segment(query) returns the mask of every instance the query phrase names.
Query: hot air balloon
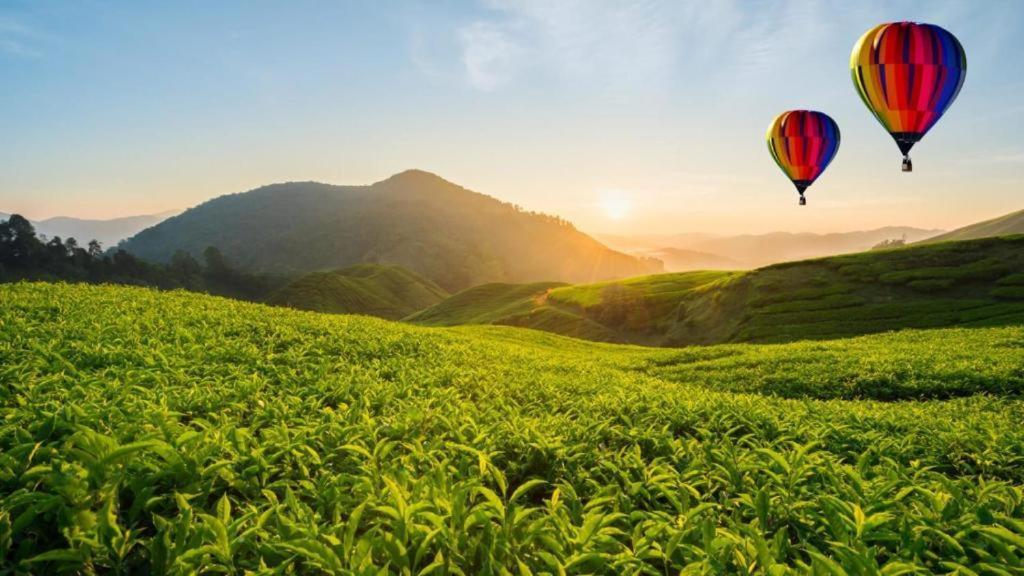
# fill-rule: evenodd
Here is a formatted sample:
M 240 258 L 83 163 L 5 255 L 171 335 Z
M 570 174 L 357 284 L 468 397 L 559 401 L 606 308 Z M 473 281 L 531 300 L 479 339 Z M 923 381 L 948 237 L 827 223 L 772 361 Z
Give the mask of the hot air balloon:
M 887 131 L 892 135 L 903 155 L 903 172 L 911 172 L 912 168 L 909 151 L 939 119 L 958 95 L 966 76 L 966 57 L 963 47 L 951 33 L 936 25 L 910 22 L 880 24 L 866 32 L 854 46 L 851 56 L 851 70 L 853 81 L 863 101 Z
M 772 157 L 785 174 L 792 181 L 800 195 L 799 205 L 807 204 L 803 193 L 822 173 L 834 157 L 838 149 L 840 138 L 839 128 L 832 118 L 821 112 L 805 110 L 795 110 L 781 113 L 772 121 L 767 131 L 767 144 Z

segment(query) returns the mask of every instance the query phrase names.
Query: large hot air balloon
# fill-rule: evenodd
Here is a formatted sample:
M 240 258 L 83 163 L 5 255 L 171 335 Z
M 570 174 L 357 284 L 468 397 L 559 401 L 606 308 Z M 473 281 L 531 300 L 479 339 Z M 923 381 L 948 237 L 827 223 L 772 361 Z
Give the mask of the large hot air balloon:
M 939 26 L 909 22 L 880 24 L 866 32 L 855 45 L 851 57 L 851 70 L 854 83 L 863 101 L 894 139 L 903 154 L 903 171 L 910 172 L 913 167 L 908 152 L 940 118 L 959 93 L 966 75 L 966 57 L 963 47 L 952 34 Z
M 800 196 L 800 205 L 807 204 L 803 193 L 821 174 L 829 164 L 837 152 L 840 140 L 839 128 L 832 118 L 821 112 L 805 110 L 795 110 L 781 113 L 772 121 L 767 131 L 767 144 L 773 159 L 794 184 Z

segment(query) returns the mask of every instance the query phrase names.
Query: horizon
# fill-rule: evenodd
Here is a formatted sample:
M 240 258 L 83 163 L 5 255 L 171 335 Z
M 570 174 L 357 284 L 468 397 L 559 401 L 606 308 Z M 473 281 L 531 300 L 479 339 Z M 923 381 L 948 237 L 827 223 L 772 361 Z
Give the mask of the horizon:
M 824 235 L 835 234 L 839 235 L 875 231 L 890 228 L 910 228 L 922 231 L 941 233 L 953 230 L 938 228 L 923 228 L 898 224 L 888 224 L 870 228 L 839 230 L 833 230 L 822 232 L 796 231 L 777 229 L 754 233 L 699 230 L 691 230 L 676 232 L 634 232 L 622 233 L 599 230 L 586 230 L 569 221 L 575 227 L 583 233 L 593 236 L 600 241 L 602 237 L 611 237 L 634 238 L 683 236 L 687 235 L 725 238 L 729 237 L 760 236 L 776 234 L 790 234 L 794 235 L 807 234 Z M 342 187 L 349 186 L 370 186 L 404 172 L 416 171 L 423 172 L 436 176 L 452 184 L 459 185 L 429 171 L 416 168 L 397 173 L 387 178 L 366 184 L 337 184 L 310 180 L 306 181 L 275 182 L 249 190 L 228 193 L 206 199 L 195 205 L 184 208 L 165 210 L 157 213 L 143 214 L 129 214 L 104 218 L 81 217 L 67 214 L 57 214 L 40 217 L 34 215 L 0 209 L 0 215 L 10 215 L 17 214 L 33 222 L 41 222 L 64 218 L 78 220 L 84 222 L 105 222 L 122 219 L 155 217 L 170 218 L 181 214 L 219 197 L 246 193 L 268 187 L 288 184 L 303 183 L 323 184 Z M 480 191 L 467 189 L 470 192 L 481 193 L 501 202 L 509 203 Z M 540 212 L 549 216 L 560 216 L 557 214 Z M 966 225 L 978 223 L 974 221 L 964 224 Z M 530 209 L 520 206 L 524 211 Z
M 149 5 L 18 3 L 0 8 L 0 82 L 10 89 L 0 96 L 0 121 L 14 136 L 0 141 L 0 208 L 38 221 L 55 216 L 107 219 L 186 209 L 207 200 L 277 182 L 313 180 L 341 185 L 367 185 L 419 165 L 461 186 L 531 210 L 561 216 L 589 234 L 739 234 L 861 231 L 893 226 L 949 230 L 1018 210 L 1024 158 L 1022 106 L 1011 99 L 1024 85 L 1024 72 L 1017 64 L 1024 51 L 1013 39 L 1022 29 L 1024 5 L 1012 2 L 865 3 L 854 7 L 824 2 L 766 2 L 751 4 L 569 3 L 553 8 L 542 3 L 489 1 L 432 5 L 408 1 L 388 8 L 345 3 L 304 11 L 252 3 Z M 912 20 L 936 23 L 958 35 L 967 52 L 968 78 L 958 100 L 914 152 L 916 172 L 900 174 L 897 147 L 862 105 L 848 76 L 849 52 L 857 38 L 875 22 Z M 774 166 L 763 143 L 764 129 L 776 112 L 797 107 L 824 110 L 839 122 L 843 141 L 833 165 L 808 192 L 809 206 L 799 208 L 791 185 Z

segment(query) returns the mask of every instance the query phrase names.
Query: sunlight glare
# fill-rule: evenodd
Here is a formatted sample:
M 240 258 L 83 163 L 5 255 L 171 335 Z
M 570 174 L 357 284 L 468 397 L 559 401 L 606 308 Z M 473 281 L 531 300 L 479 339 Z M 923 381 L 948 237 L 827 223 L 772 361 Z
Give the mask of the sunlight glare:
M 621 220 L 628 216 L 632 209 L 632 202 L 626 193 L 619 191 L 608 191 L 603 194 L 599 205 L 609 219 L 616 220 Z

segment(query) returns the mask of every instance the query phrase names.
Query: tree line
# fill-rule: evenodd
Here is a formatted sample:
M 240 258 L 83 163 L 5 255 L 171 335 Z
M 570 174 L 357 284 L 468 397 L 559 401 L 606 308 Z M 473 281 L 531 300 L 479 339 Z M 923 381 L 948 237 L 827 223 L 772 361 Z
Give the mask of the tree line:
M 272 276 L 251 274 L 240 271 L 230 265 L 219 249 L 213 246 L 207 247 L 203 253 L 202 263 L 187 252 L 179 251 L 165 265 L 146 262 L 121 249 L 105 251 L 98 241 L 92 239 L 84 247 L 74 238 L 46 237 L 37 234 L 31 222 L 16 213 L 5 221 L 0 221 L 0 282 L 31 280 L 107 283 L 148 286 L 163 289 L 183 289 L 249 300 L 262 300 L 275 288 L 283 284 L 284 279 Z

